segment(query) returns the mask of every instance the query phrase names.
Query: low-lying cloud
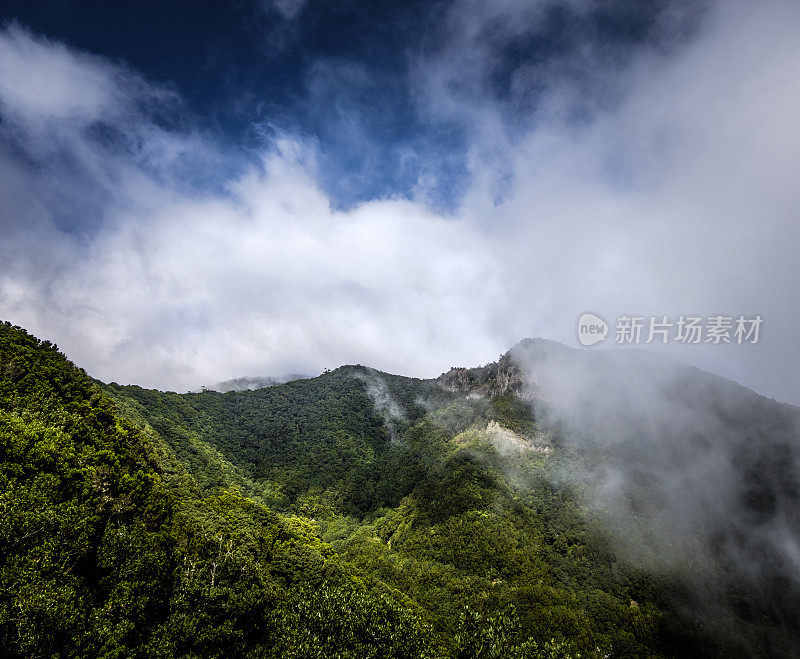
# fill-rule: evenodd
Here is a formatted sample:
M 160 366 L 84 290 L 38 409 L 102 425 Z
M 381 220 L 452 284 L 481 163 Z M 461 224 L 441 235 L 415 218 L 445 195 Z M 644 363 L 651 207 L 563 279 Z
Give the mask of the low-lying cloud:
M 581 487 L 592 517 L 599 516 L 621 556 L 654 574 L 663 574 L 682 588 L 674 593 L 674 606 L 727 640 L 734 639 L 748 656 L 794 656 L 800 649 L 797 633 L 800 586 L 800 410 L 763 398 L 736 384 L 660 356 L 639 351 L 580 352 L 551 342 L 537 342 L 516 348 L 513 357 L 528 376 L 528 389 L 538 422 L 557 429 L 563 443 L 560 453 L 572 456 L 558 477 Z

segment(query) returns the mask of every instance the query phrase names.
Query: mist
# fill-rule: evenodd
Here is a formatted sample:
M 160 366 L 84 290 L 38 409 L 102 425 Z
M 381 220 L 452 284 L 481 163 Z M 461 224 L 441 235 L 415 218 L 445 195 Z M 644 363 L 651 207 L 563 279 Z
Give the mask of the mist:
M 798 157 L 797 31 L 800 21 L 796 2 L 777 1 L 757 4 L 741 2 L 675 3 L 658 12 L 643 42 L 612 47 L 597 39 L 593 2 L 453 3 L 419 43 L 400 53 L 413 117 L 433 132 L 445 128 L 464 136 L 463 148 L 432 153 L 404 144 L 403 163 L 421 163 L 415 185 L 400 194 L 390 183 L 367 200 L 344 207 L 325 181 L 341 178 L 319 138 L 296 127 L 252 122 L 262 142 L 244 149 L 197 122 L 179 91 L 108 58 L 79 50 L 13 23 L 0 30 L 0 232 L 0 316 L 53 341 L 98 379 L 183 391 L 249 374 L 317 373 L 344 363 L 363 363 L 388 372 L 431 378 L 454 364 L 486 363 L 525 336 L 543 336 L 573 344 L 576 318 L 589 309 L 612 321 L 621 314 L 759 314 L 765 319 L 760 343 L 752 346 L 664 346 L 657 349 L 782 400 L 800 402 L 800 379 L 790 364 L 797 352 L 796 221 L 800 205 L 793 173 Z M 335 108 L 351 152 L 362 154 L 364 168 L 381 171 L 363 107 L 318 96 L 319 77 L 353 76 L 354 63 L 326 59 L 310 68 L 306 103 Z M 573 25 L 568 46 L 542 61 L 511 61 L 504 55 L 522 40 L 544 38 L 553 11 Z M 435 199 L 454 159 L 465 172 L 456 197 L 444 208 Z M 379 74 L 362 62 L 358 79 L 375 81 Z M 276 3 L 299 21 L 300 3 Z
M 557 430 L 561 450 L 569 457 L 553 478 L 559 483 L 576 487 L 584 496 L 588 518 L 598 519 L 622 558 L 652 574 L 660 574 L 679 586 L 671 602 L 689 618 L 725 638 L 732 638 L 752 656 L 797 654 L 800 648 L 796 633 L 800 617 L 800 409 L 767 399 L 735 383 L 647 351 L 583 351 L 540 340 L 521 344 L 510 354 L 526 375 L 525 393 L 540 424 Z M 767 632 L 752 631 L 763 622 Z
M 395 443 L 398 439 L 397 422 L 407 422 L 407 416 L 402 406 L 392 394 L 384 377 L 381 373 L 370 368 L 363 368 L 353 372 L 352 376 L 364 383 L 366 392 L 372 401 L 374 412 L 383 419 L 391 441 Z

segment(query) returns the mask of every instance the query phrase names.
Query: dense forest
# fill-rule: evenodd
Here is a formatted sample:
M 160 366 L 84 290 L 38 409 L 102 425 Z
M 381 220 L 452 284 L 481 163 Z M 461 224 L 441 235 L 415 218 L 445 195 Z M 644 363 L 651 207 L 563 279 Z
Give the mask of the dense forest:
M 520 368 L 511 354 L 481 369 L 456 369 L 434 381 L 388 375 L 362 366 L 345 366 L 319 376 L 249 391 L 170 393 L 95 381 L 52 346 L 7 323 L 0 326 L 0 646 L 6 657 L 599 657 L 766 655 L 790 635 L 794 619 L 737 590 L 729 592 L 750 620 L 746 639 L 680 605 L 684 586 L 671 572 L 654 569 L 621 553 L 601 515 L 587 502 L 589 488 L 575 473 L 575 445 L 565 440 L 567 429 L 544 420 L 524 394 Z M 603 459 L 595 447 L 589 459 Z

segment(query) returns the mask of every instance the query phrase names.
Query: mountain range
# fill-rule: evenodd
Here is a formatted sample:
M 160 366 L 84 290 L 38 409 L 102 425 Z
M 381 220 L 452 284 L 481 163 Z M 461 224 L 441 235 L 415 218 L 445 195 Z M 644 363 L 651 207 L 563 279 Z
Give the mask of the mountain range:
M 0 325 L 0 648 L 10 657 L 670 657 L 791 656 L 800 653 L 800 409 L 765 398 L 728 380 L 644 351 L 576 350 L 544 339 L 524 340 L 488 366 L 455 368 L 430 380 L 393 375 L 358 365 L 286 382 L 232 381 L 213 390 L 182 394 L 94 380 L 48 343 L 9 323 Z

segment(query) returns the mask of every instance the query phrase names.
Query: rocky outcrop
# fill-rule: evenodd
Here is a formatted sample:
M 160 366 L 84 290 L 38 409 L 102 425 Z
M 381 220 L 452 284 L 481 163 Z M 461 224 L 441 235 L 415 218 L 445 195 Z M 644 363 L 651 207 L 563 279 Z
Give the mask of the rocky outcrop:
M 504 355 L 499 361 L 485 366 L 471 369 L 455 367 L 437 378 L 437 385 L 449 392 L 466 394 L 471 396 L 492 397 L 503 394 L 509 391 L 517 393 L 522 390 L 524 383 L 523 373 L 519 366 L 511 360 L 508 355 Z

